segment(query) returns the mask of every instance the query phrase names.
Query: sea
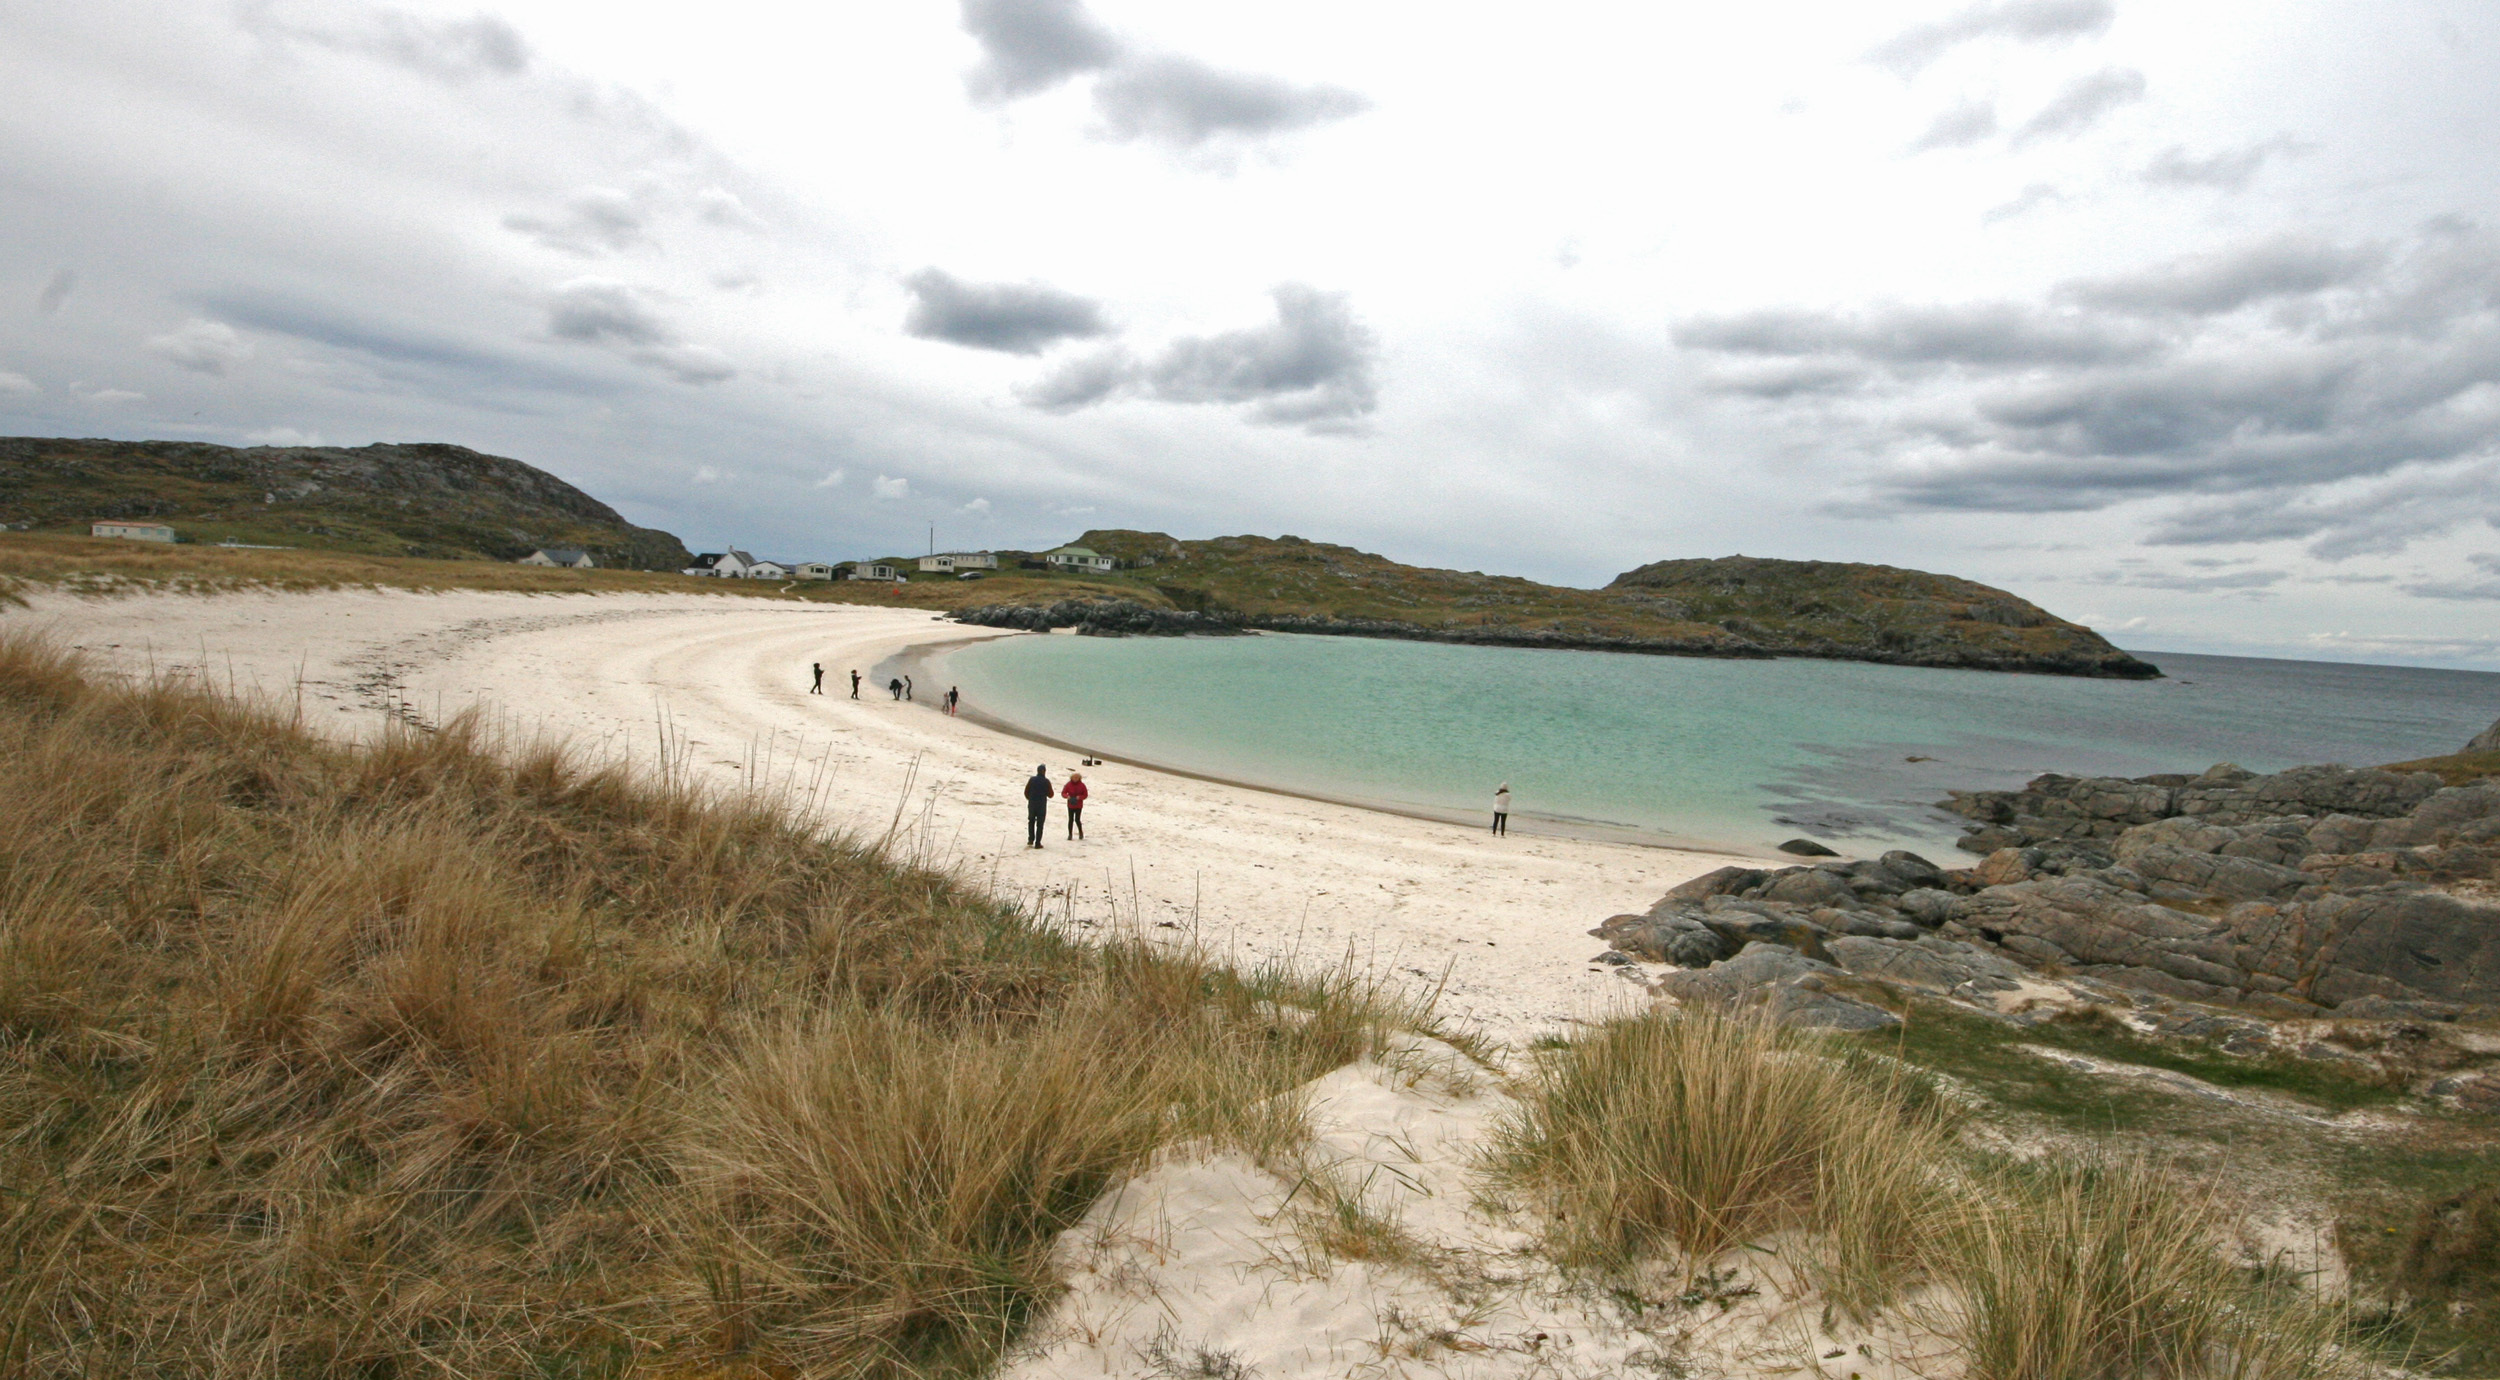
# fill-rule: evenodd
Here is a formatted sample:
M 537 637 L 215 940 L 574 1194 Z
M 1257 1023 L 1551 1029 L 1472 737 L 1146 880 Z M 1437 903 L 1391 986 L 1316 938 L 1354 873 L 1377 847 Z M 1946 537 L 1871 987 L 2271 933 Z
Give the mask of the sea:
M 2500 673 L 2150 652 L 2164 679 L 2131 681 L 1902 667 L 1810 659 L 1732 660 L 1467 646 L 1345 637 L 1263 634 L 1233 637 L 1014 636 L 958 647 L 927 662 L 924 683 L 960 686 L 968 713 L 1085 753 L 1270 789 L 1461 822 L 1484 822 L 1497 785 L 1513 790 L 1513 828 L 1639 843 L 1760 850 L 1801 835 L 1854 854 L 1902 846 L 1946 860 L 1964 822 L 1937 807 L 1949 791 L 2015 787 L 2043 772 L 2120 776 L 2199 771 L 2224 761 L 2262 772 L 2322 761 L 2366 766 L 2453 752 L 2500 715 Z

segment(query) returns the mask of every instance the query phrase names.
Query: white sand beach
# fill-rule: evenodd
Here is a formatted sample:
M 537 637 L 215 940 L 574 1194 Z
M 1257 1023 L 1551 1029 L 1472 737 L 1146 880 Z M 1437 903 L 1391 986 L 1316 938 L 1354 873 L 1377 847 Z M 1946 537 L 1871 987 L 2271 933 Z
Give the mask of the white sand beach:
M 1520 834 L 1497 840 L 1478 827 L 1419 819 L 1109 762 L 1083 771 L 1091 788 L 1086 841 L 1068 842 L 1055 806 L 1045 850 L 1024 849 L 1021 784 L 1040 761 L 1062 782 L 1074 755 L 940 713 L 936 685 L 905 705 L 871 685 L 851 701 L 847 677 L 909 648 L 1010 634 L 956 625 L 920 611 L 669 596 L 347 590 L 297 594 L 33 596 L 28 607 L 0 610 L 0 626 L 45 628 L 110 672 L 187 674 L 301 704 L 308 720 L 343 734 L 373 733 L 395 712 L 431 723 L 474 707 L 511 732 L 559 736 L 590 752 L 657 764 L 666 738 L 693 771 L 721 784 L 816 786 L 815 806 L 829 824 L 876 838 L 896 830 L 903 845 L 983 886 L 1042 905 L 1082 928 L 1136 925 L 1251 962 L 1288 955 L 1305 964 L 1351 962 L 1399 982 L 1441 988 L 1441 1013 L 1510 1044 L 1640 998 L 1633 985 L 1587 961 L 1606 947 L 1585 932 L 1609 915 L 1648 907 L 1671 885 L 1730 860 L 1707 853 Z M 807 694 L 810 662 L 826 666 L 826 694 Z

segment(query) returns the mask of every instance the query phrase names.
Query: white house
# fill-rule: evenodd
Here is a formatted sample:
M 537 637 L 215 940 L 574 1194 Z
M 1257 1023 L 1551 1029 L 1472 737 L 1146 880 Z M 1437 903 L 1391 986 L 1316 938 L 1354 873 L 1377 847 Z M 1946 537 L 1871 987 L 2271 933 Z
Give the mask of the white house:
M 809 580 L 832 580 L 837 578 L 837 567 L 831 563 L 812 561 L 799 563 L 795 568 L 797 578 Z
M 733 548 L 723 553 L 704 553 L 697 558 L 696 565 L 688 568 L 686 573 L 724 578 L 746 578 L 756 559 L 744 552 Z
M 949 552 L 920 557 L 919 569 L 925 572 L 956 572 L 975 569 L 992 570 L 997 568 L 997 557 L 991 552 Z
M 96 537 L 172 543 L 176 540 L 174 529 L 169 525 L 112 521 L 91 522 L 91 536 Z
M 1046 553 L 1045 560 L 1052 568 L 1092 571 L 1111 571 L 1117 563 L 1111 558 L 1102 556 L 1087 548 L 1079 546 L 1065 546 Z
M 904 577 L 893 565 L 879 562 L 847 562 L 847 572 L 844 578 L 852 580 L 898 581 Z
M 585 550 L 569 547 L 539 548 L 515 563 L 534 566 L 585 569 L 595 568 L 595 560 Z
M 753 561 L 745 575 L 752 579 L 773 579 L 786 580 L 792 578 L 795 572 L 795 563 L 788 563 L 767 559 Z

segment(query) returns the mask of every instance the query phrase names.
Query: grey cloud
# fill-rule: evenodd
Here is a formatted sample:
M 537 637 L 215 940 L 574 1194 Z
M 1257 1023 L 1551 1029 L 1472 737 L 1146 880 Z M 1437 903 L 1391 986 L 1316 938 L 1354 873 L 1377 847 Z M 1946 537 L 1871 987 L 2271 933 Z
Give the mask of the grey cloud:
M 2199 157 L 2191 157 L 2182 145 L 2171 145 L 2154 158 L 2141 172 L 2142 181 L 2159 187 L 2209 187 L 2232 191 L 2244 190 L 2268 160 L 2277 155 L 2299 153 L 2304 147 L 2286 135 L 2238 149 L 2225 150 Z
M 357 7 L 309 0 L 251 0 L 238 9 L 238 19 L 248 28 L 261 33 L 380 59 L 439 80 L 461 82 L 482 76 L 515 76 L 528 69 L 532 55 L 523 37 L 509 22 L 483 12 L 465 19 L 435 19 L 395 9 Z
M 1348 431 L 1377 408 L 1376 338 L 1353 314 L 1348 296 L 1288 282 L 1272 290 L 1278 314 L 1273 323 L 1246 329 L 1174 340 L 1148 361 L 1117 347 L 1070 359 L 1021 392 L 1028 405 L 1055 412 L 1071 411 L 1129 393 L 1178 404 L 1250 404 L 1249 417 L 1263 423 L 1300 425 L 1315 432 Z
M 696 212 L 706 223 L 726 228 L 757 232 L 767 228 L 763 220 L 752 212 L 736 194 L 719 187 L 710 187 L 695 196 Z
M 2306 235 L 2286 235 L 2219 252 L 2192 256 L 2117 277 L 2069 282 L 2055 291 L 2059 298 L 2089 306 L 2136 314 L 2180 313 L 2206 315 L 2225 313 L 2265 300 L 2310 294 L 2350 284 L 2375 272 L 2387 259 L 2384 245 L 2341 246 Z
M 2086 582 L 2184 592 L 2222 592 L 2263 590 L 2278 584 L 2289 577 L 2289 572 L 2280 570 L 2255 570 L 2199 574 L 2145 570 L 2133 570 L 2105 575 Z
M 1948 306 L 1888 306 L 1857 313 L 1772 309 L 1733 316 L 1691 318 L 1675 326 L 1678 344 L 1736 354 L 1797 357 L 1841 355 L 1889 366 L 1957 364 L 1987 369 L 2006 369 L 2048 364 L 2092 364 L 2139 358 L 2157 348 L 2157 342 L 2137 331 L 2081 317 L 2068 317 L 2011 303 L 1980 303 Z
M 2042 206 L 2062 202 L 2067 199 L 2059 189 L 2049 183 L 2033 183 L 2028 185 L 2015 197 L 1987 211 L 1982 218 L 1985 223 L 1994 223 L 2018 217 Z
M 1100 403 L 1135 386 L 1143 376 L 1143 368 L 1132 352 L 1118 345 L 1068 358 L 1034 382 L 1019 389 L 1018 396 L 1028 405 L 1047 412 L 1067 413 Z
M 2047 303 L 1761 312 L 1681 322 L 1675 336 L 1685 349 L 1881 372 L 1889 386 L 1821 395 L 1791 418 L 1760 400 L 1755 424 L 1788 425 L 1828 449 L 1838 426 L 1848 448 L 1875 458 L 1867 479 L 1878 509 L 2014 512 L 2091 511 L 2139 499 L 2173 499 L 2147 538 L 2161 545 L 2299 540 L 2322 559 L 2400 550 L 2420 537 L 2500 514 L 2500 236 L 2463 222 L 2439 221 L 2399 245 L 2342 246 L 2296 237 L 2270 239 L 2059 288 Z
M 1178 55 L 1154 55 L 1123 62 L 1098 80 L 1093 98 L 1109 134 L 1121 140 L 1150 139 L 1187 149 L 1224 136 L 1258 137 L 1279 134 L 1353 116 L 1371 108 L 1368 100 L 1355 92 L 1327 85 L 1299 85 L 1265 75 L 1228 71 Z
M 643 346 L 664 344 L 673 340 L 673 334 L 646 305 L 641 294 L 627 284 L 595 279 L 579 279 L 559 287 L 550 297 L 548 328 L 558 338 L 586 343 Z
M 998 103 L 1036 94 L 1078 75 L 1108 67 L 1123 51 L 1120 42 L 1087 12 L 1081 0 L 961 0 L 962 26 L 981 44 L 983 59 L 965 75 L 967 91 L 977 102 Z
M 1999 130 L 1998 118 L 1992 103 L 1981 101 L 1965 101 L 1940 114 L 1922 134 L 1907 147 L 1914 153 L 1937 149 L 1966 147 L 1991 137 Z
M 1851 390 L 1866 382 L 1869 370 L 1857 364 L 1833 360 L 1803 359 L 1721 369 L 1707 378 L 1703 385 L 1708 391 L 1771 400 Z
M 2469 557 L 2470 564 L 2482 572 L 2482 578 L 2408 583 L 2401 586 L 2404 592 L 2420 597 L 2456 601 L 2500 601 L 2500 558 L 2489 554 L 2476 554 Z
M 75 287 L 78 278 L 74 270 L 65 267 L 55 272 L 38 294 L 37 307 L 38 313 L 47 316 L 56 314 Z
M 2144 98 L 2148 87 L 2143 73 L 2132 69 L 2110 68 L 2076 79 L 2013 133 L 2010 143 L 2017 148 L 2046 138 L 2068 137 L 2085 131 L 2115 109 Z
M 224 376 L 228 369 L 252 357 L 255 348 L 229 325 L 221 322 L 194 318 L 175 330 L 149 338 L 145 343 L 150 351 L 184 369 L 214 376 Z
M 592 187 L 580 189 L 567 198 L 562 212 L 552 218 L 517 214 L 504 217 L 505 228 L 528 235 L 547 247 L 586 256 L 602 252 L 622 251 L 646 240 L 651 214 L 643 198 L 615 188 Z
M 1995 4 L 1979 4 L 1947 19 L 1911 27 L 1872 49 L 1865 59 L 1908 79 L 1958 46 L 1981 39 L 1998 38 L 2024 42 L 2052 42 L 2099 34 L 2109 27 L 2116 13 L 2110 0 L 2003 0 Z
M 645 294 L 627 284 L 587 277 L 559 286 L 548 299 L 548 331 L 558 339 L 619 348 L 631 361 L 662 371 L 681 383 L 701 385 L 734 378 L 736 370 L 725 355 L 711 347 L 682 341 L 671 327 L 649 307 Z
M 1109 331 L 1098 302 L 1039 283 L 968 283 L 930 266 L 904 280 L 914 299 L 903 326 L 908 335 L 977 348 L 1033 355 L 1064 339 L 1099 337 Z

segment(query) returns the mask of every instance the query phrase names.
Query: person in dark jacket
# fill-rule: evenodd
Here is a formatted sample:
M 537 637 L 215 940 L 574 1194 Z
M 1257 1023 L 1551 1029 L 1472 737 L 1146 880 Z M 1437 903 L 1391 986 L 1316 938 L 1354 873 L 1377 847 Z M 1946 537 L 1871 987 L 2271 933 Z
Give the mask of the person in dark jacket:
M 849 672 L 851 687 L 850 698 L 856 700 L 860 698 L 859 692 L 862 681 L 861 673 L 855 669 Z
M 1081 816 L 1090 791 L 1079 773 L 1072 771 L 1060 794 L 1066 803 L 1068 822 L 1068 839 L 1073 840 L 1081 839 L 1085 836 Z
M 810 663 L 813 674 L 813 681 L 809 694 L 821 695 L 824 671 L 820 663 Z
M 1042 837 L 1049 805 L 1055 793 L 1053 785 L 1047 775 L 1047 766 L 1038 764 L 1036 772 L 1026 783 L 1024 792 L 1028 807 L 1028 848 L 1043 848 Z

